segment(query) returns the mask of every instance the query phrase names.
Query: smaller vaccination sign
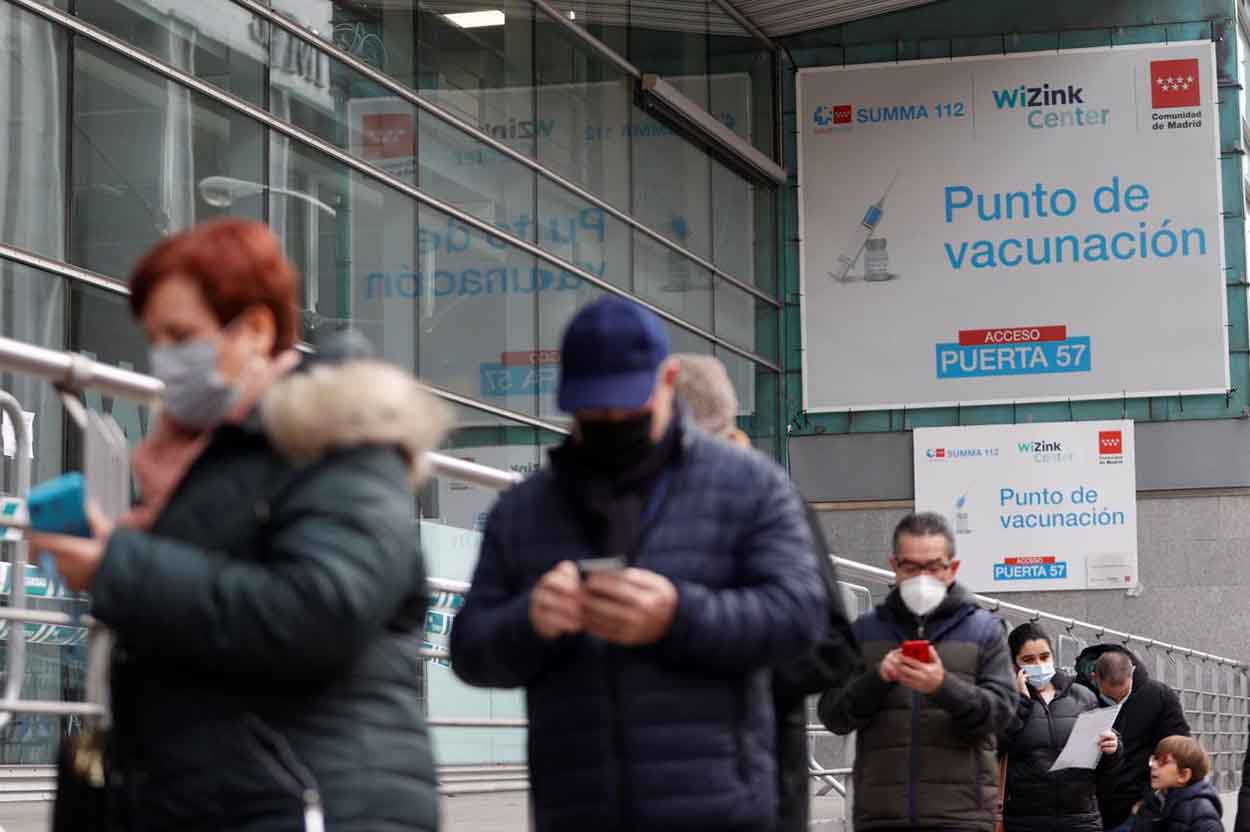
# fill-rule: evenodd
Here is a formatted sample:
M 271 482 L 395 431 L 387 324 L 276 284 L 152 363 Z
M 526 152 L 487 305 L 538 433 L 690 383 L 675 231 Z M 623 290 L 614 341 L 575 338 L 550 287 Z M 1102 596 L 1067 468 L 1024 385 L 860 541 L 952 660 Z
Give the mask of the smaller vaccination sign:
M 917 511 L 932 511 L 946 516 L 956 535 L 961 582 L 978 592 L 1132 588 L 1137 584 L 1136 480 L 1132 421 L 1112 421 L 917 429 L 914 433 L 915 500 Z M 1020 333 L 1022 343 L 1062 343 L 1070 340 L 1063 331 L 1051 331 L 1052 341 L 1042 342 L 1033 336 L 1037 326 Z M 982 336 L 969 332 L 969 341 Z

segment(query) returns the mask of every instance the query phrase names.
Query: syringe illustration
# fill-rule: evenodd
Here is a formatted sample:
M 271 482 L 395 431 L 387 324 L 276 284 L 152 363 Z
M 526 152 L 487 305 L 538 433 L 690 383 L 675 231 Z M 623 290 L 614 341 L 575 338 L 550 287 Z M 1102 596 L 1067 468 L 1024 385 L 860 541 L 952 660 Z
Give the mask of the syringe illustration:
M 859 258 L 869 239 L 873 237 L 884 215 L 884 203 L 900 175 L 897 170 L 881 197 L 874 203 L 869 206 L 862 219 L 856 226 L 842 253 L 838 258 L 835 270 L 829 274 L 841 283 L 852 279 L 849 275 L 852 267 Z

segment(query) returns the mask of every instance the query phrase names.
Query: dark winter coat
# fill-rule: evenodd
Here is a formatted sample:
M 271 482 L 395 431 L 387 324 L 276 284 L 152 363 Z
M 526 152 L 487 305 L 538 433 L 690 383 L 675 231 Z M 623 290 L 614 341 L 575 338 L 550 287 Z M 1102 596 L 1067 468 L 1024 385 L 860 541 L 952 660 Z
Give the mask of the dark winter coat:
M 529 763 L 536 827 L 541 832 L 630 832 L 649 829 L 670 832 L 766 832 L 776 827 L 775 732 L 769 666 L 792 659 L 812 647 L 825 625 L 825 600 L 800 499 L 779 468 L 757 453 L 734 447 L 688 426 L 683 429 L 664 492 L 630 559 L 633 565 L 663 574 L 675 584 L 680 599 L 670 631 L 655 645 L 637 648 L 615 647 L 584 633 L 549 641 L 538 636 L 529 621 L 530 590 L 540 577 L 560 562 L 603 555 L 585 529 L 569 490 L 571 472 L 554 463 L 504 494 L 489 515 L 476 572 L 451 636 L 453 670 L 470 685 L 526 688 Z
M 1017 707 L 1005 732 L 1000 738 L 1000 750 L 1006 754 L 1008 763 L 1004 816 L 1007 832 L 1098 832 L 1103 829 L 1096 798 L 1096 770 L 1066 769 L 1053 773 L 1049 771 L 1065 745 L 1080 714 L 1100 707 L 1096 696 L 1066 674 L 1056 674 L 1053 680 L 1055 695 L 1048 705 L 1031 686 L 1028 695 L 1019 695 Z M 1119 766 L 1122 750 L 1118 749 L 1114 755 L 1104 755 L 1098 766 L 1100 772 Z
M 856 622 L 855 631 L 863 650 L 866 670 L 844 687 L 825 692 L 818 706 L 822 722 L 838 735 L 856 731 L 854 827 L 857 832 L 924 827 L 947 830 L 992 831 L 994 806 L 997 800 L 997 735 L 1005 729 L 1018 699 L 1002 621 L 981 609 L 958 583 L 951 588 L 941 605 L 926 618 L 921 636 L 918 619 L 905 607 L 896 588 L 882 604 Z M 883 680 L 878 673 L 882 659 L 904 640 L 927 637 L 938 653 L 946 670 L 943 685 L 930 697 Z
M 1077 659 L 1078 681 L 1097 694 L 1097 689 L 1090 675 L 1098 657 L 1108 650 L 1118 650 L 1129 656 L 1135 667 L 1131 692 L 1122 707 L 1113 727 L 1122 737 L 1124 752 L 1122 764 L 1117 769 L 1098 773 L 1098 797 L 1104 828 L 1115 828 L 1130 816 L 1133 806 L 1149 788 L 1148 760 L 1160 740 L 1173 735 L 1188 736 L 1190 732 L 1181 703 L 1176 693 L 1168 686 L 1151 678 L 1144 664 L 1131 652 L 1120 645 L 1092 645 L 1083 651 Z
M 778 795 L 779 804 L 777 832 L 808 832 L 810 816 L 810 783 L 807 732 L 807 696 L 841 685 L 863 670 L 862 655 L 850 621 L 847 616 L 828 546 L 815 514 L 807 508 L 808 521 L 813 540 L 813 552 L 820 571 L 829 606 L 825 629 L 817 646 L 799 658 L 774 669 L 773 692 L 777 721 Z
M 1162 803 L 1157 794 L 1152 793 L 1143 801 L 1138 813 L 1132 820 L 1131 832 L 1223 832 L 1222 813 L 1222 804 L 1218 794 L 1209 781 L 1204 781 L 1182 788 L 1168 790 Z
M 256 414 L 241 426 L 221 426 L 185 476 L 149 532 L 117 528 L 92 586 L 93 612 L 117 634 L 112 676 L 116 779 L 123 797 L 120 826 L 144 832 L 282 832 L 302 830 L 306 790 L 318 791 L 329 829 L 335 832 L 393 832 L 438 829 L 438 798 L 431 746 L 423 716 L 419 649 L 427 596 L 423 562 L 416 545 L 411 461 L 436 437 L 442 414 L 406 373 L 367 361 L 296 373 L 273 386 Z

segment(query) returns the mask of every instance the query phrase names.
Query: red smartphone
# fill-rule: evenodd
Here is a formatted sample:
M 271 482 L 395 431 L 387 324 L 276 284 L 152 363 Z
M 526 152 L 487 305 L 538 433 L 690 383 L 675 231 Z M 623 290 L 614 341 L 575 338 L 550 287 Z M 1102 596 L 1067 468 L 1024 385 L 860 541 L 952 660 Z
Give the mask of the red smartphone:
M 924 663 L 931 663 L 930 643 L 926 640 L 907 640 L 902 643 L 901 647 L 903 655 L 916 661 Z

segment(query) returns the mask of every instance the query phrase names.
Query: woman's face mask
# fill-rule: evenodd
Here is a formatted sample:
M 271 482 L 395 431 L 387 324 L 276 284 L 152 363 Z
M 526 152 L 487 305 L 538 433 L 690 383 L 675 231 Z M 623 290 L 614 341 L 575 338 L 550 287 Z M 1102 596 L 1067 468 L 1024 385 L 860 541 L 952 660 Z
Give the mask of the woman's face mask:
M 1041 663 L 1026 665 L 1021 668 L 1025 673 L 1028 683 L 1033 687 L 1039 689 L 1043 687 L 1051 681 L 1055 674 L 1055 667 L 1053 661 L 1049 661 Z
M 150 366 L 153 374 L 164 383 L 163 410 L 174 422 L 183 427 L 196 430 L 210 430 L 222 422 L 240 396 L 240 390 L 225 379 L 218 369 L 219 338 L 200 338 L 153 347 L 150 352 Z

